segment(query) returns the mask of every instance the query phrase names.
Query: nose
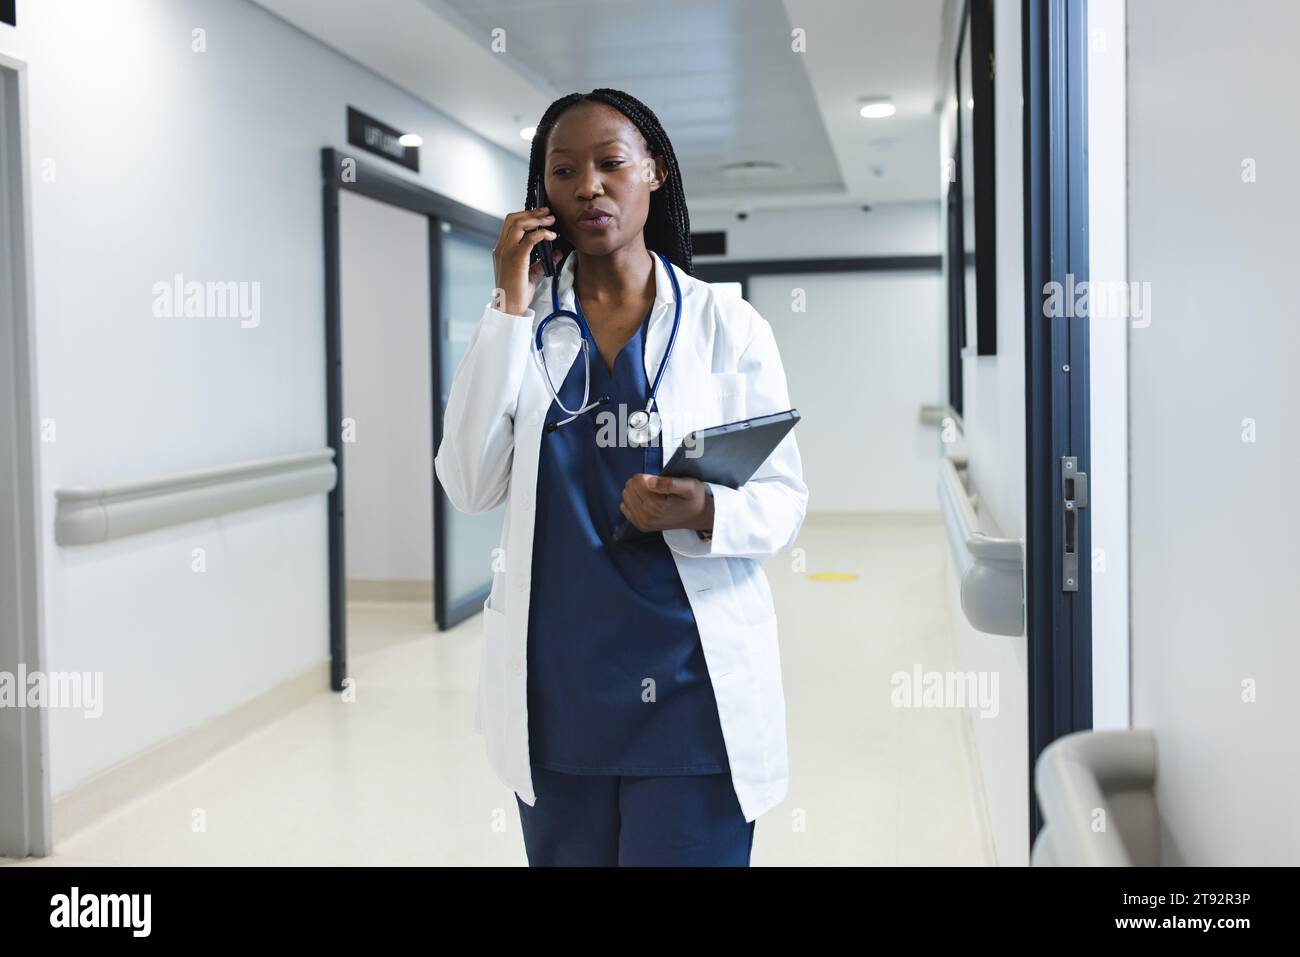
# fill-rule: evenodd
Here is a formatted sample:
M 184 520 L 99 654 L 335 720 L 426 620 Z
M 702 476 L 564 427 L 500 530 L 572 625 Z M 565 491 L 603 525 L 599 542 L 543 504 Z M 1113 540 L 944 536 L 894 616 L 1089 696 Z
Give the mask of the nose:
M 575 197 L 582 201 L 589 201 L 600 195 L 603 195 L 603 186 L 599 170 L 593 167 L 580 175 L 576 186 Z

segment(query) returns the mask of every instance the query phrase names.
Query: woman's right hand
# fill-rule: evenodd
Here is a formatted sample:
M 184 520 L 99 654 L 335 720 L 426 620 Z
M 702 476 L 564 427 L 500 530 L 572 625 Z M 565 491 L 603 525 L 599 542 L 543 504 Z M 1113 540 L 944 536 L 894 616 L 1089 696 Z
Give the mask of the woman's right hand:
M 541 261 L 529 264 L 533 247 L 543 240 L 554 240 L 558 235 L 549 228 L 556 221 L 548 207 L 539 207 L 535 209 L 512 212 L 506 216 L 498 242 L 493 252 L 497 296 L 501 300 L 494 306 L 507 314 L 521 315 L 529 308 L 544 273 Z M 554 250 L 555 262 L 560 259 L 560 251 Z

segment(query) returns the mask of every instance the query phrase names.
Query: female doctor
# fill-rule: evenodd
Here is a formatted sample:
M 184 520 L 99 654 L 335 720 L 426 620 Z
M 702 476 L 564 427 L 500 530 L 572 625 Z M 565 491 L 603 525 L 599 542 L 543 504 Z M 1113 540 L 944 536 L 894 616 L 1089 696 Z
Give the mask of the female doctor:
M 674 151 L 655 114 L 626 92 L 599 89 L 553 102 L 535 129 L 524 211 L 508 214 L 493 254 L 497 288 L 454 375 L 435 467 L 450 502 L 464 512 L 482 512 L 508 501 L 490 596 L 484 606 L 484 646 L 476 722 L 495 772 L 515 791 L 529 865 L 749 865 L 755 818 L 784 798 L 787 788 L 785 717 L 771 593 L 759 563 L 795 541 L 808 498 L 793 432 L 740 490 L 657 473 L 690 430 L 789 409 L 785 377 L 769 324 L 746 302 L 693 277 L 688 211 Z M 651 535 L 628 541 L 610 541 L 624 520 Z M 539 258 L 544 240 L 553 245 L 554 278 L 547 278 Z

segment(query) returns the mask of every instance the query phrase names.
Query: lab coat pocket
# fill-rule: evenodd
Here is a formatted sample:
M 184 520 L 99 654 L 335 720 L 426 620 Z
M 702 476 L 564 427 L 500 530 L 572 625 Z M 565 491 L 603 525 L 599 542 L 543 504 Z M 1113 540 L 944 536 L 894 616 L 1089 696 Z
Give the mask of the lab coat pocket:
M 504 714 L 505 704 L 504 696 L 506 673 L 505 665 L 507 641 L 506 616 L 488 605 L 485 600 L 483 607 L 483 641 L 475 722 L 475 730 L 483 735 L 486 722 L 492 721 L 500 722 Z
M 756 559 L 726 559 L 725 566 L 731 581 L 732 612 L 735 620 L 746 625 L 765 625 L 774 619 L 775 611 L 769 583 L 761 566 Z
M 726 424 L 745 418 L 748 377 L 745 373 L 712 373 L 709 377 L 710 398 L 718 421 L 703 424 L 706 426 Z
M 785 699 L 782 680 L 776 615 L 772 614 L 765 622 L 750 627 L 751 661 L 754 672 L 754 685 L 759 704 L 755 718 L 763 745 L 764 761 L 767 772 L 772 778 L 784 780 L 788 775 L 788 758 L 785 741 L 787 736 Z

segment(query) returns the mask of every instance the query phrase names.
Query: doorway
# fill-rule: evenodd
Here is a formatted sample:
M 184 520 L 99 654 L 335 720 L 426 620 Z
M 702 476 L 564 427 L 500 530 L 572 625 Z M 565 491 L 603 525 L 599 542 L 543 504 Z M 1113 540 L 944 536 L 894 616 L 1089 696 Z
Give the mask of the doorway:
M 420 214 L 346 190 L 339 195 L 342 349 L 348 363 L 343 381 L 345 418 L 341 427 L 348 454 L 349 507 L 346 512 L 344 530 L 347 600 L 432 604 L 433 564 L 432 472 L 431 427 L 430 325 L 428 223 Z
M 443 415 L 452 378 L 495 283 L 490 254 L 502 221 L 333 148 L 322 150 L 326 304 L 326 403 L 327 443 L 334 450 L 338 481 L 329 498 L 329 545 L 331 688 L 341 692 L 347 677 L 347 634 L 348 530 L 370 544 L 356 554 L 373 553 L 372 516 L 345 514 L 349 454 L 357 448 L 357 490 L 372 489 L 383 468 L 410 468 L 414 474 L 403 478 L 394 523 L 404 523 L 404 568 L 430 569 L 435 622 L 439 630 L 449 629 L 479 611 L 491 588 L 491 563 L 504 518 L 504 506 L 481 514 L 463 514 L 450 507 L 433 471 L 433 459 L 441 440 Z M 345 348 L 345 328 L 353 328 L 342 312 L 367 300 L 344 297 L 340 210 L 347 193 L 346 208 L 371 228 L 392 231 L 389 235 L 349 237 L 348 249 L 371 247 L 370 260 L 406 237 L 400 267 L 408 277 L 424 258 L 427 296 L 385 289 L 371 297 L 379 310 L 396 308 L 405 316 L 423 310 L 428 319 L 424 331 L 402 330 L 402 343 L 419 342 L 427 357 L 427 384 L 416 385 L 410 376 L 403 376 L 403 399 L 367 400 L 366 425 L 345 404 L 357 390 L 343 388 L 348 374 L 370 389 L 388 389 L 373 356 L 367 361 Z M 359 450 L 362 428 L 396 432 L 364 454 Z M 404 444 L 401 437 L 418 421 L 429 421 L 428 435 Z M 409 248 L 409 239 L 423 230 L 422 256 Z M 413 555 L 413 549 L 432 546 L 427 566 Z M 421 484 L 428 490 L 427 506 L 412 504 Z M 416 400 L 428 403 L 418 413 L 405 407 Z M 402 369 L 411 371 L 410 356 L 402 358 Z M 388 208 L 353 203 L 359 198 Z

